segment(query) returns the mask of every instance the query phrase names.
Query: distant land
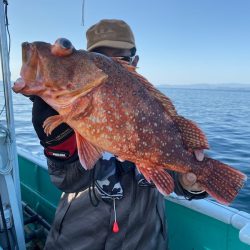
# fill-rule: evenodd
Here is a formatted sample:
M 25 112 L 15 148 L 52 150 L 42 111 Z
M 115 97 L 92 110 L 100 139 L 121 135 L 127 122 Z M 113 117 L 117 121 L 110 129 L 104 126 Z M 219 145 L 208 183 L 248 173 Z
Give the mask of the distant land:
M 178 88 L 197 89 L 242 89 L 250 90 L 250 82 L 249 84 L 235 83 L 227 83 L 213 84 L 201 83 L 199 84 L 162 84 L 154 85 L 158 88 Z

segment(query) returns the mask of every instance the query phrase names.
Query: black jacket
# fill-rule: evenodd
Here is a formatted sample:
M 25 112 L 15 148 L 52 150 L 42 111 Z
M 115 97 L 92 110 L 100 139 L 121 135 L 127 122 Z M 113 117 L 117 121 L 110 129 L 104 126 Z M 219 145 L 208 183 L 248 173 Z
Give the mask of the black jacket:
M 117 220 L 119 227 L 119 232 L 115 234 L 112 230 L 114 219 L 114 206 L 113 202 L 101 200 L 100 194 L 96 193 L 100 203 L 96 207 L 92 205 L 89 196 L 89 186 L 92 179 L 101 174 L 104 160 L 101 159 L 95 168 L 95 172 L 94 177 L 90 177 L 93 172 L 84 170 L 78 161 L 71 163 L 65 163 L 48 160 L 49 173 L 52 181 L 56 186 L 64 192 L 57 209 L 54 221 L 46 242 L 45 249 L 85 250 L 89 249 L 94 250 L 148 250 L 167 249 L 167 236 L 165 220 L 165 208 L 164 197 L 158 192 L 156 188 L 139 186 L 135 178 L 134 169 L 127 162 L 119 163 L 119 169 L 120 181 L 124 194 L 123 198 L 115 202 Z M 180 187 L 176 173 L 171 173 L 175 181 L 175 192 L 179 195 L 185 195 L 187 198 L 192 196 Z

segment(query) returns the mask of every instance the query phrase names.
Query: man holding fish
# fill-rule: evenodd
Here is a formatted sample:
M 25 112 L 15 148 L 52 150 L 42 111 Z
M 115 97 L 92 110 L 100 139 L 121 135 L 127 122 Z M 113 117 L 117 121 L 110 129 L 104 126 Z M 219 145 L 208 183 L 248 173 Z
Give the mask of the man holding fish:
M 38 96 L 32 96 L 33 105 L 32 116 L 33 124 L 41 143 L 44 148 L 44 152 L 48 160 L 48 171 L 52 181 L 58 188 L 64 192 L 57 209 L 54 221 L 46 242 L 45 249 L 91 249 L 95 250 L 106 249 L 149 249 L 166 249 L 167 243 L 167 236 L 165 224 L 164 199 L 162 194 L 158 192 L 153 183 L 148 182 L 132 162 L 125 161 L 105 152 L 92 170 L 84 170 L 81 165 L 77 150 L 77 145 L 74 130 L 64 123 L 59 126 L 49 135 L 44 133 L 43 124 L 48 117 L 58 114 Z M 136 54 L 136 47 L 133 33 L 128 25 L 124 21 L 106 19 L 99 22 L 88 29 L 87 34 L 87 50 L 105 55 L 109 57 L 116 57 L 134 66 L 138 63 L 139 58 Z M 184 196 L 188 199 L 196 199 L 205 198 L 207 194 L 196 181 L 196 175 L 192 173 L 180 174 L 169 171 L 174 180 L 175 187 L 174 191 L 179 195 Z M 196 150 L 195 155 L 198 161 L 202 161 L 204 156 L 202 151 Z M 67 48 L 69 41 L 65 39 L 60 42 Z
M 68 125 L 64 123 L 58 127 L 48 136 L 43 131 L 43 122 L 49 117 L 58 113 L 37 96 L 32 96 L 33 103 L 32 118 L 33 124 L 48 159 L 48 170 L 53 183 L 64 192 L 57 209 L 54 221 L 46 242 L 45 249 L 91 249 L 95 250 L 106 249 L 149 249 L 166 249 L 167 241 L 164 212 L 164 198 L 153 185 L 147 181 L 132 162 L 120 160 L 113 155 L 105 153 L 96 164 L 93 170 L 88 171 L 83 169 L 79 161 L 74 131 Z M 133 33 L 128 25 L 120 20 L 102 20 L 87 30 L 87 50 L 103 54 L 109 57 L 117 57 L 136 66 L 139 58 L 136 54 L 136 47 Z M 175 182 L 175 191 L 178 195 L 182 195 L 189 199 L 206 197 L 207 195 L 196 182 L 196 177 L 193 173 L 181 174 L 170 172 Z M 201 161 L 203 157 L 202 152 L 196 152 L 196 158 Z M 63 45 L 68 46 L 66 39 Z

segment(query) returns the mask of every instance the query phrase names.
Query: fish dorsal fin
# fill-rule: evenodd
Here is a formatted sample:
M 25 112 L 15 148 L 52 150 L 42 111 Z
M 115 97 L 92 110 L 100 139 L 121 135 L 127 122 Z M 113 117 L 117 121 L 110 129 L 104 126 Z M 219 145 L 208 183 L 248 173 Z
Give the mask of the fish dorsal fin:
M 92 169 L 97 161 L 101 158 L 103 151 L 103 150 L 97 147 L 91 143 L 89 142 L 84 138 L 77 132 L 75 131 L 79 158 L 82 166 L 83 166 L 85 170 Z
M 136 67 L 123 60 L 120 59 L 122 58 L 112 58 L 121 65 L 131 73 L 132 73 L 134 77 L 138 79 L 145 87 L 157 100 L 161 102 L 161 103 L 164 107 L 165 110 L 171 117 L 174 116 L 178 115 L 176 110 L 171 100 L 162 93 L 157 89 L 144 77 L 136 72 Z
M 192 121 L 189 120 L 181 116 L 177 116 L 173 119 L 176 124 L 177 124 L 179 129 L 181 133 L 183 142 L 187 149 L 192 150 L 192 151 L 198 149 L 209 149 L 209 145 L 206 137 L 202 130 Z
M 135 72 L 136 74 L 136 71 L 135 71 L 137 67 L 134 66 L 129 63 L 129 62 L 122 60 L 122 57 L 112 57 L 112 59 L 121 65 L 129 71 L 131 72 Z
M 157 89 L 145 78 L 136 72 L 136 67 L 132 66 L 127 62 L 118 58 L 112 58 L 117 62 L 125 68 L 137 78 L 145 87 L 163 106 L 165 110 L 175 123 L 181 133 L 183 142 L 185 146 L 188 150 L 201 149 L 208 149 L 209 147 L 207 139 L 205 135 L 201 129 L 193 122 L 181 116 L 179 116 L 171 100 Z

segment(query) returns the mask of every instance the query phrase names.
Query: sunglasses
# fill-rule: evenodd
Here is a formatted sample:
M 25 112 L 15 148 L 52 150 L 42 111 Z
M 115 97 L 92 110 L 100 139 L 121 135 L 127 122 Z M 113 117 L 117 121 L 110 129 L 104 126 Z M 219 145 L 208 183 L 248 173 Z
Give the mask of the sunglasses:
M 120 57 L 120 59 L 129 63 L 132 64 L 133 60 L 134 60 L 134 56 L 132 57 L 126 56 L 122 56 L 124 57 Z

